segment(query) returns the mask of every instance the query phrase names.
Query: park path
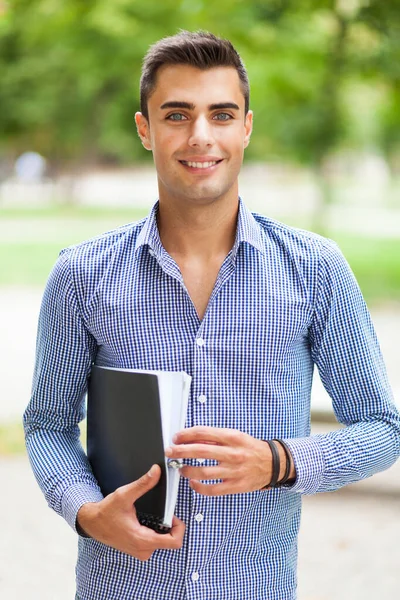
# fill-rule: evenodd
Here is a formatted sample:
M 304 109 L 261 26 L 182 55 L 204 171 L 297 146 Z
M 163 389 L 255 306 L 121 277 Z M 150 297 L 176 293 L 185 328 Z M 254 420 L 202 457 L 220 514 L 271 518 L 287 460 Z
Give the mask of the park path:
M 302 523 L 299 544 L 299 600 L 393 600 L 398 597 L 400 582 L 399 567 L 400 561 L 400 523 L 398 507 L 399 496 L 384 492 L 384 481 L 400 480 L 398 470 L 389 474 L 391 470 L 370 479 L 370 493 L 360 493 L 356 483 L 353 490 L 318 495 L 304 498 Z M 64 521 L 49 509 L 34 479 L 26 457 L 0 460 L 0 479 L 3 483 L 0 498 L 0 598 L 7 600 L 72 600 L 74 596 L 74 569 L 77 547 L 77 537 Z

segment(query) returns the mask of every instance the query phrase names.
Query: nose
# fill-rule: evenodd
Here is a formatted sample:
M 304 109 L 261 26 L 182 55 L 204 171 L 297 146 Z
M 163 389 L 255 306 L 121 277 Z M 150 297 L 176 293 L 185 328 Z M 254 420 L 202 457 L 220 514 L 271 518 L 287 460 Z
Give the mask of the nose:
M 214 139 L 212 131 L 212 127 L 208 120 L 205 116 L 200 116 L 194 120 L 193 123 L 190 134 L 189 143 L 190 147 L 211 147 L 214 143 Z

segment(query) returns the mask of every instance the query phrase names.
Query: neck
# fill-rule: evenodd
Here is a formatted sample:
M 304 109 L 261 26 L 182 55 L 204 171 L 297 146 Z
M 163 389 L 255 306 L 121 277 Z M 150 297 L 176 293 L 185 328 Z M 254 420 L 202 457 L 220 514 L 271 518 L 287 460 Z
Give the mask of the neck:
M 221 255 L 226 256 L 232 248 L 235 238 L 239 203 L 237 195 L 233 201 L 221 203 L 216 201 L 208 205 L 193 205 L 189 204 L 184 206 L 178 204 L 164 203 L 160 197 L 157 219 L 160 237 L 163 246 L 170 255 L 176 257 L 187 257 L 196 256 L 208 259 Z

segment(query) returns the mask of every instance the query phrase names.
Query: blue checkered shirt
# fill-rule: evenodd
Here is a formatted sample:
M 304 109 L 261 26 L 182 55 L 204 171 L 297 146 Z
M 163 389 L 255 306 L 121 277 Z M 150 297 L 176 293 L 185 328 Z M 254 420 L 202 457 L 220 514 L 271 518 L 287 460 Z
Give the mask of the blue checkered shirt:
M 158 550 L 144 563 L 90 538 L 80 537 L 77 567 L 77 593 L 82 600 L 295 600 L 297 545 L 302 495 L 333 490 L 389 467 L 400 454 L 400 417 L 394 406 L 377 340 L 364 302 L 351 270 L 333 242 L 249 212 L 240 200 L 235 243 L 221 266 L 204 318 L 200 321 L 176 263 L 161 245 L 156 221 L 157 203 L 147 219 L 120 228 L 63 251 L 50 276 L 44 295 L 40 316 L 32 397 L 25 414 L 27 445 L 34 472 L 50 506 L 75 529 L 77 510 L 85 503 L 103 498 L 79 441 L 78 423 L 85 417 L 84 399 L 92 363 L 125 368 L 186 371 L 193 377 L 186 426 L 202 425 L 238 429 L 259 439 L 284 438 L 293 453 L 297 476 L 294 486 L 219 497 L 204 497 L 192 491 L 182 477 L 175 514 L 187 524 L 183 548 L 177 551 Z M 328 434 L 310 436 L 310 397 L 314 363 L 332 400 L 337 419 L 347 427 Z

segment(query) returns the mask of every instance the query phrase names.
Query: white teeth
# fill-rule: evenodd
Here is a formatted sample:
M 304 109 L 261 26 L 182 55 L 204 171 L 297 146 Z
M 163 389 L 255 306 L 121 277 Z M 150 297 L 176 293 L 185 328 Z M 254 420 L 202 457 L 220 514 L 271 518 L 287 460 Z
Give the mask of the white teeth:
M 216 164 L 217 162 L 218 161 L 201 162 L 181 161 L 183 162 L 190 167 L 203 169 L 208 168 Z

